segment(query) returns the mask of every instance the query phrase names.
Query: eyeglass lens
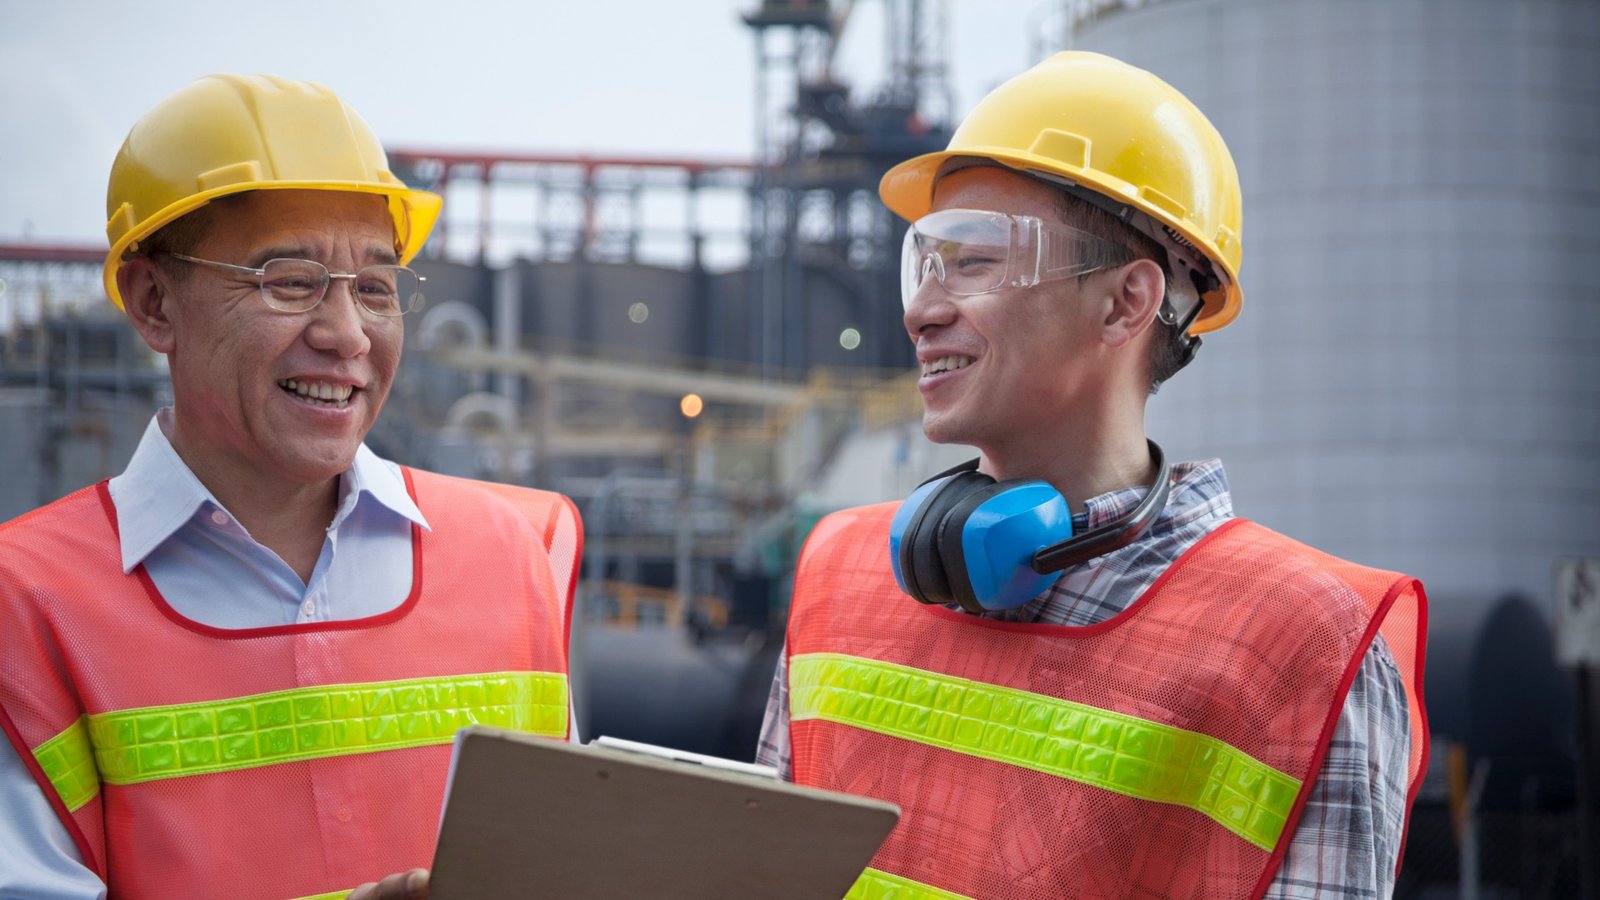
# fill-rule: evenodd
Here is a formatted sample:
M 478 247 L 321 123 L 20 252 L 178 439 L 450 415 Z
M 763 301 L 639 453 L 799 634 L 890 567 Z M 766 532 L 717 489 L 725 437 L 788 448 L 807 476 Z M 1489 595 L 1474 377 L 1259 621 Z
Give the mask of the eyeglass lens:
M 272 308 L 287 312 L 303 312 L 314 308 L 324 296 L 331 281 L 337 279 L 351 281 L 354 298 L 369 311 L 380 316 L 399 316 L 415 307 L 420 299 L 420 282 L 415 273 L 407 267 L 395 265 L 367 266 L 353 275 L 332 275 L 322 264 L 309 260 L 280 258 L 270 260 L 262 265 L 261 285 L 263 297 Z

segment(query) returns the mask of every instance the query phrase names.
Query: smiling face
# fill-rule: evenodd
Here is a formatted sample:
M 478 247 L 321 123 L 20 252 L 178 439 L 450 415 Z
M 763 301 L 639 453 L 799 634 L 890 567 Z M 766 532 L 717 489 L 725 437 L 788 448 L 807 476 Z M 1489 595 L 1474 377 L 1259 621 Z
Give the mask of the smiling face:
M 972 296 L 953 296 L 934 278 L 924 282 L 908 307 L 903 319 L 923 372 L 918 385 L 924 402 L 923 431 L 935 442 L 968 444 L 978 448 L 990 463 L 1012 461 L 1027 463 L 1063 449 L 1058 436 L 1091 421 L 1097 408 L 1107 402 L 1109 378 L 1103 330 L 1108 306 L 1094 298 L 1105 273 L 1024 288 L 1009 288 Z M 1012 171 L 993 167 L 962 168 L 939 182 L 934 194 L 932 210 L 969 209 L 1035 216 L 1047 222 L 1060 222 L 1056 190 Z
M 174 394 L 173 445 L 199 478 L 216 492 L 219 484 L 264 483 L 288 487 L 324 485 L 348 468 L 383 405 L 398 366 L 403 340 L 401 319 L 378 317 L 357 306 L 348 281 L 333 280 L 323 301 L 307 313 L 282 313 L 263 303 L 257 276 L 186 263 L 176 276 L 146 262 L 143 276 L 159 296 L 159 316 L 139 328 L 153 348 L 168 355 Z M 381 197 L 347 192 L 270 189 L 242 195 L 212 213 L 210 228 L 188 254 L 203 259 L 255 268 L 272 258 L 302 258 L 318 261 L 335 273 L 352 273 L 365 266 L 395 262 L 393 225 Z

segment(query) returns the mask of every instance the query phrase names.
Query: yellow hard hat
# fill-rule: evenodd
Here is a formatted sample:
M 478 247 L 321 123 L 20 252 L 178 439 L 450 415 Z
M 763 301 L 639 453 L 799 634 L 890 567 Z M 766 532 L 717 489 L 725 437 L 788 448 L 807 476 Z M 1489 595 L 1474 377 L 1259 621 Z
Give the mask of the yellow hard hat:
M 1155 228 L 1144 229 L 1173 252 L 1204 257 L 1216 282 L 1201 291 L 1202 308 L 1187 331 L 1196 334 L 1219 329 L 1237 317 L 1242 300 L 1237 278 L 1241 260 L 1241 191 L 1237 171 L 1222 137 L 1200 111 L 1179 92 L 1149 72 L 1097 53 L 1060 52 L 995 89 L 967 115 L 945 151 L 915 157 L 892 168 L 880 182 L 880 197 L 892 211 L 912 222 L 930 212 L 936 179 L 966 158 L 986 160 L 1103 198 L 1151 217 Z
M 262 76 L 219 75 L 202 77 L 156 106 L 134 125 L 118 153 L 110 174 L 107 197 L 109 251 L 104 268 L 104 283 L 111 301 L 122 307 L 115 276 L 126 254 L 136 251 L 140 240 L 218 196 L 261 189 L 312 189 L 384 194 L 395 225 L 396 249 L 402 263 L 410 262 L 426 241 L 443 203 L 439 194 L 411 189 L 389 171 L 386 155 L 371 128 L 333 93 L 317 83 Z

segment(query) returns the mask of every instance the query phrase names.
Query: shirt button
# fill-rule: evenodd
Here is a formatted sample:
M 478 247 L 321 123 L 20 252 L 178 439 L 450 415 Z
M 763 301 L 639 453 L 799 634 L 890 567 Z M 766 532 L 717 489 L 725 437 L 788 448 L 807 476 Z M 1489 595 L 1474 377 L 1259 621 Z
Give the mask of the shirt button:
M 347 806 L 340 806 L 336 812 L 336 817 L 339 822 L 344 823 L 348 823 L 352 820 L 353 816 L 351 809 Z
M 211 513 L 210 518 L 215 525 L 222 526 L 227 525 L 231 518 L 224 512 L 220 510 L 216 510 Z
M 308 617 L 312 616 L 316 610 L 315 602 L 311 600 L 306 600 L 303 604 L 301 610 L 303 616 Z

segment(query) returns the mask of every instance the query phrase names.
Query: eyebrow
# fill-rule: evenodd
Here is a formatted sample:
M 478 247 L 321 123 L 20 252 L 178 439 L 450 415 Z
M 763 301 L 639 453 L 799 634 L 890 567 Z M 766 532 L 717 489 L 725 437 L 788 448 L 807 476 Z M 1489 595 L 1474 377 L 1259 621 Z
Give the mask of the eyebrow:
M 267 260 L 282 258 L 308 259 L 321 262 L 313 249 L 303 246 L 269 246 L 258 250 L 250 255 L 244 265 L 253 268 L 260 268 Z M 392 265 L 398 263 L 398 256 L 390 246 L 368 251 L 367 260 L 361 265 Z

